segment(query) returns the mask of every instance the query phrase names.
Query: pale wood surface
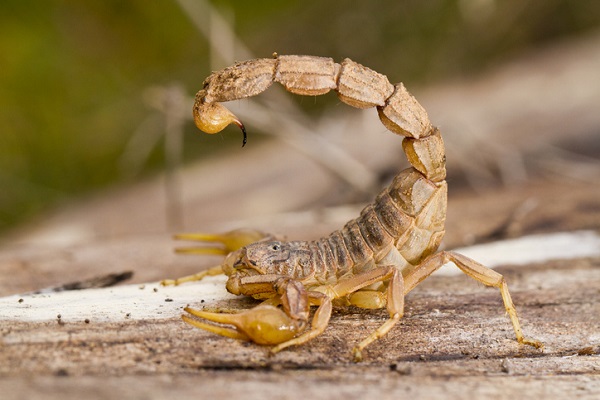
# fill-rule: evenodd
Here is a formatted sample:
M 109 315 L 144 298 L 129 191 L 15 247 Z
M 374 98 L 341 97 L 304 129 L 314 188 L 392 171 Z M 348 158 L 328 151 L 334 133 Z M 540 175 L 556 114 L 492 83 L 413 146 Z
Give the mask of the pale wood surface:
M 171 316 L 152 320 L 136 320 L 122 315 L 129 310 L 126 305 L 116 322 L 91 320 L 86 324 L 84 314 L 77 320 L 35 322 L 5 321 L 2 325 L 0 389 L 12 399 L 45 394 L 45 398 L 79 397 L 83 392 L 87 398 L 109 398 L 117 394 L 143 398 L 162 398 L 204 396 L 223 398 L 227 396 L 297 398 L 307 397 L 328 398 L 333 395 L 354 398 L 377 396 L 388 398 L 410 393 L 420 398 L 434 398 L 443 393 L 449 398 L 479 397 L 506 398 L 522 394 L 571 398 L 574 393 L 590 399 L 600 391 L 600 301 L 600 258 L 549 262 L 518 267 L 497 268 L 508 279 L 527 334 L 545 342 L 545 351 L 517 346 L 497 292 L 475 284 L 463 276 L 432 277 L 409 295 L 406 315 L 401 324 L 380 341 L 367 349 L 365 362 L 355 365 L 350 358 L 351 346 L 386 319 L 385 311 L 375 311 L 336 309 L 329 327 L 323 335 L 309 344 L 272 356 L 262 347 L 215 336 L 186 326 L 169 310 Z M 213 303 L 221 307 L 248 308 L 254 303 L 242 299 Z M 24 296 L 24 304 L 14 298 L 15 307 L 25 306 L 30 299 Z M 198 292 L 198 307 L 203 294 Z

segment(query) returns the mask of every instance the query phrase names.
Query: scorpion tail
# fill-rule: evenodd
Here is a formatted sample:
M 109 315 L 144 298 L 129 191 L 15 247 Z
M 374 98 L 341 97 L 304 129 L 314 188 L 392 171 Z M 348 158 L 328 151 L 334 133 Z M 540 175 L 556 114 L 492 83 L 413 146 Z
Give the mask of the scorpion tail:
M 242 122 L 228 109 L 219 103 L 207 103 L 197 102 L 194 106 L 193 110 L 194 122 L 199 129 L 206 133 L 212 134 L 220 132 L 227 126 L 233 123 L 239 127 L 243 134 L 243 142 L 242 147 L 247 143 L 247 136 L 245 128 Z

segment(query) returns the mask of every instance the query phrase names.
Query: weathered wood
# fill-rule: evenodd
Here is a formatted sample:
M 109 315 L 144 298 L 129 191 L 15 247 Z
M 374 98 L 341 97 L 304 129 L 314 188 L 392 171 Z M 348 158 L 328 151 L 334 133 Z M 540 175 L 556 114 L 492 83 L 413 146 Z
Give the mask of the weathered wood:
M 364 363 L 352 364 L 350 354 L 352 345 L 387 318 L 384 310 L 374 312 L 357 309 L 336 309 L 330 326 L 322 336 L 306 345 L 271 356 L 265 348 L 224 338 L 191 328 L 180 321 L 177 306 L 165 312 L 168 318 L 141 320 L 125 316 L 128 309 L 124 304 L 120 322 L 110 322 L 94 319 L 85 322 L 86 315 L 42 322 L 3 321 L 1 326 L 0 387 L 7 394 L 12 387 L 20 394 L 39 394 L 44 388 L 56 396 L 68 394 L 73 396 L 88 385 L 98 385 L 97 399 L 110 393 L 153 394 L 155 398 L 173 397 L 169 390 L 190 395 L 200 389 L 203 394 L 239 396 L 244 387 L 254 388 L 246 397 L 276 396 L 286 398 L 314 397 L 325 398 L 333 392 L 345 393 L 347 398 L 398 394 L 407 391 L 429 399 L 446 390 L 456 398 L 470 388 L 475 396 L 481 390 L 494 392 L 494 398 L 503 398 L 525 388 L 530 396 L 561 395 L 568 398 L 574 391 L 584 396 L 598 394 L 600 369 L 600 303 L 598 293 L 600 285 L 600 258 L 549 262 L 517 268 L 499 268 L 509 282 L 527 334 L 543 341 L 546 346 L 543 352 L 516 344 L 508 319 L 504 315 L 498 291 L 481 287 L 463 276 L 433 277 L 409 295 L 406 316 L 398 327 L 368 349 Z M 243 299 L 216 303 L 220 306 L 243 308 L 251 307 L 251 301 Z M 139 291 L 150 296 L 164 296 L 165 287 L 155 293 L 149 285 Z M 144 383 L 137 393 L 126 387 L 139 377 Z M 34 385 L 25 385 L 23 380 L 34 374 Z M 14 297 L 15 307 L 26 306 L 28 299 L 21 303 Z M 177 299 L 177 290 L 170 290 L 169 296 Z M 170 302 L 164 302 L 164 310 L 169 309 Z

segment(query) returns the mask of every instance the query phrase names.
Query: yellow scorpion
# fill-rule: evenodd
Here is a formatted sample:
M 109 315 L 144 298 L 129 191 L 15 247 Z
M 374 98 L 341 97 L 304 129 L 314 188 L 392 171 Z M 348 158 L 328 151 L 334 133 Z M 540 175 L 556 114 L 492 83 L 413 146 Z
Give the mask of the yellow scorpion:
M 518 342 L 540 348 L 542 343 L 524 337 L 506 282 L 502 275 L 465 256 L 449 251 L 436 252 L 444 234 L 447 203 L 447 192 L 444 145 L 438 129 L 432 126 L 424 109 L 401 83 L 393 85 L 385 76 L 349 59 L 336 64 L 331 58 L 295 55 L 275 56 L 270 59 L 257 59 L 241 62 L 210 75 L 196 96 L 193 113 L 197 128 L 208 133 L 217 133 L 233 122 L 241 128 L 246 142 L 246 131 L 241 121 L 220 103 L 258 95 L 276 81 L 291 93 L 312 96 L 324 94 L 334 89 L 342 102 L 358 108 L 376 107 L 381 121 L 388 130 L 403 136 L 403 148 L 412 167 L 401 172 L 356 218 L 328 236 L 315 241 L 283 241 L 274 236 L 254 230 L 238 230 L 222 234 L 186 234 L 178 238 L 205 242 L 209 246 L 196 249 L 197 254 L 226 254 L 223 264 L 189 277 L 163 281 L 166 285 L 201 279 L 206 276 L 224 274 L 229 277 L 225 288 L 233 294 L 251 296 L 265 301 L 252 309 L 238 313 L 214 313 L 187 308 L 183 320 L 196 327 L 225 336 L 272 346 L 272 352 L 305 343 L 321 334 L 329 323 L 333 303 L 369 309 L 387 308 L 389 319 L 353 348 L 355 361 L 361 360 L 363 348 L 386 334 L 403 317 L 405 296 L 422 281 L 447 262 L 452 262 L 463 272 L 477 281 L 499 289 Z M 318 306 L 310 320 L 310 306 Z

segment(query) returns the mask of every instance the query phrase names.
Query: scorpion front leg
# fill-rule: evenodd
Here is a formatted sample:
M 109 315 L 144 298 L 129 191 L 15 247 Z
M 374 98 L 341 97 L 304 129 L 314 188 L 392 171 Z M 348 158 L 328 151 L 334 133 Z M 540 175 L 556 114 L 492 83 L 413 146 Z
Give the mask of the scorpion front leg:
M 185 315 L 181 317 L 184 321 L 196 327 L 227 337 L 249 341 L 264 345 L 278 345 L 271 349 L 274 353 L 292 345 L 301 344 L 306 342 L 322 333 L 328 324 L 332 308 L 330 299 L 321 293 L 307 291 L 301 283 L 293 279 L 271 275 L 262 275 L 257 277 L 250 283 L 257 292 L 261 291 L 261 285 L 264 292 L 275 291 L 276 295 L 251 310 L 233 314 L 208 312 L 185 307 L 185 311 L 194 316 L 213 323 L 208 323 Z M 313 318 L 311 329 L 295 338 L 294 337 L 303 331 L 308 323 L 310 305 L 320 305 Z M 281 309 L 276 306 L 281 305 Z

